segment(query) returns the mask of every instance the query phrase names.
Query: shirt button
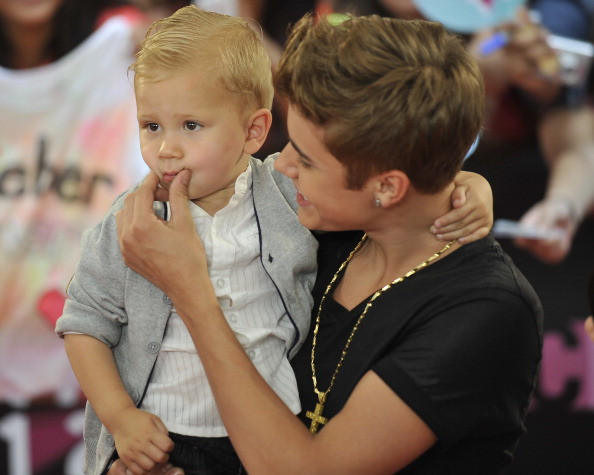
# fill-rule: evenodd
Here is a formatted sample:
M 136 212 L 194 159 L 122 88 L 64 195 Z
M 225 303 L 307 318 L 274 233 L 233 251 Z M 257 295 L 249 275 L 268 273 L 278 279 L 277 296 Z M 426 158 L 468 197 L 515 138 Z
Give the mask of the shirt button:
M 163 294 L 163 300 L 166 304 L 170 305 L 172 302 L 170 298 L 165 294 Z
M 134 403 L 137 403 L 139 398 L 139 394 L 136 390 L 132 390 L 130 393 L 130 396 Z
M 253 360 L 256 356 L 256 351 L 252 349 L 247 352 L 247 353 L 250 359 Z
M 114 440 L 112 436 L 107 434 L 106 441 L 108 445 L 113 447 L 114 445 Z
M 216 281 L 217 288 L 223 288 L 225 285 L 225 280 L 221 278 Z
M 154 342 L 150 342 L 147 346 L 149 352 L 153 354 L 158 352 L 160 348 L 160 346 L 158 343 Z
M 229 317 L 229 322 L 233 323 L 237 323 L 238 319 L 238 316 L 235 314 L 230 314 Z

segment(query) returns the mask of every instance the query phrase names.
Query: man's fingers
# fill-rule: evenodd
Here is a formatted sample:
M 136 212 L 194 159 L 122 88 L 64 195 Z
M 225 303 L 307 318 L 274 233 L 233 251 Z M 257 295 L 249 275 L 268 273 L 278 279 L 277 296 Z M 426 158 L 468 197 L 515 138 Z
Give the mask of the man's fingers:
M 159 177 L 152 171 L 151 170 L 143 180 L 140 186 L 140 188 L 145 188 L 154 191 L 158 187 L 159 181 Z
M 145 178 L 135 192 L 130 195 L 134 195 L 134 210 L 141 210 L 149 204 L 152 213 L 152 203 L 156 200 L 155 196 L 157 192 L 159 183 L 159 178 L 152 170 Z
M 129 193 L 124 200 L 124 205 L 121 210 L 116 213 L 116 222 L 118 235 L 121 241 L 127 228 L 134 220 L 137 203 L 150 203 L 150 209 L 152 214 L 152 204 L 154 200 L 154 195 L 159 182 L 158 176 L 151 171 L 143 180 L 136 191 Z
M 183 469 L 178 467 L 173 467 L 165 471 L 165 475 L 184 475 L 184 473 L 185 473 Z
M 154 201 L 159 201 L 160 196 L 159 179 L 155 172 L 151 172 L 145 178 L 139 187 L 134 192 L 129 194 L 126 198 L 124 208 L 124 217 L 121 219 L 124 223 L 123 227 L 136 232 L 149 222 L 161 220 L 155 214 L 153 208 Z
M 166 189 L 159 187 L 155 190 L 154 196 L 154 200 L 157 201 L 164 202 L 169 201 L 169 191 Z
M 188 205 L 188 186 L 191 176 L 191 172 L 188 170 L 183 170 L 177 174 L 171 185 L 169 192 L 169 201 L 171 208 L 171 217 L 170 222 L 173 223 L 174 227 L 181 225 L 182 223 L 189 222 L 188 220 L 190 213 Z
M 171 185 L 170 190 L 170 201 L 182 201 L 180 200 L 188 201 L 188 187 L 191 176 L 191 172 L 188 170 L 181 170 L 175 177 Z
M 152 475 L 183 475 L 184 473 L 182 469 L 178 467 L 174 467 L 171 463 L 164 463 L 162 464 L 158 464 L 151 469 L 147 474 Z M 129 470 L 121 459 L 118 459 L 113 462 L 108 472 L 108 475 L 131 475 L 133 472 Z
M 142 454 L 143 461 L 139 463 L 131 460 L 122 460 L 126 467 L 126 472 L 128 475 L 132 474 L 137 475 L 143 475 L 154 467 L 154 464 L 151 463 L 149 458 L 143 455 Z
M 150 471 L 148 475 L 184 475 L 184 472 L 182 468 L 174 466 L 170 463 L 163 464 L 157 465 L 154 469 Z
M 127 475 L 127 468 L 123 462 L 122 463 L 121 459 L 116 459 L 112 464 L 108 472 L 108 475 Z
M 159 201 L 163 202 L 169 200 L 168 195 L 169 195 L 169 191 L 159 186 L 160 179 L 152 170 L 143 180 L 137 189 L 133 194 L 137 195 L 142 203 L 150 202 L 152 208 L 152 201 Z
M 159 177 L 155 173 L 151 171 L 144 179 L 141 185 L 143 192 L 150 192 L 152 195 L 154 201 L 159 201 L 164 202 L 169 200 L 169 191 L 159 186 Z

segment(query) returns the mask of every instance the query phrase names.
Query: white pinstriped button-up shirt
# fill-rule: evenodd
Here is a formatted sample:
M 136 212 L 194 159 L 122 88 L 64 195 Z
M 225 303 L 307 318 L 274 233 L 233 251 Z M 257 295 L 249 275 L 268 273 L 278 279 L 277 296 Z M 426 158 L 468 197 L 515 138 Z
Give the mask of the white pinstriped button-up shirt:
M 228 323 L 258 370 L 279 396 L 295 414 L 301 410 L 294 374 L 287 358 L 287 352 L 293 340 L 295 330 L 287 316 L 279 295 L 260 262 L 260 250 L 259 235 L 252 201 L 251 182 L 251 167 L 236 180 L 234 195 L 227 206 L 212 216 L 194 204 L 190 203 L 192 215 L 199 235 L 203 241 L 207 256 L 211 281 Z M 186 435 L 206 437 L 218 437 L 227 435 L 218 411 L 203 368 L 189 333 L 173 307 L 163 342 L 141 408 L 159 416 L 170 431 Z

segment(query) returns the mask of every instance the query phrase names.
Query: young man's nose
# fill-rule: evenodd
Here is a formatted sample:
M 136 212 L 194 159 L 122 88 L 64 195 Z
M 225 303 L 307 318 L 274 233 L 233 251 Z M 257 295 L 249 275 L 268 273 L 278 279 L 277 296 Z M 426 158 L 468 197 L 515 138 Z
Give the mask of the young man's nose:
M 297 167 L 295 157 L 296 152 L 295 151 L 290 144 L 287 144 L 277 158 L 274 166 L 276 170 L 291 178 L 295 178 L 297 175 Z

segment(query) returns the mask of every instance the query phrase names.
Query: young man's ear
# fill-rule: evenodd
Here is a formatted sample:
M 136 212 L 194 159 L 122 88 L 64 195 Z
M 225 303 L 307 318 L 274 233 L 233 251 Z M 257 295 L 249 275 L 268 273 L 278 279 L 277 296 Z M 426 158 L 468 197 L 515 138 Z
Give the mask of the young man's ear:
M 374 186 L 375 192 L 375 199 L 376 206 L 389 207 L 398 203 L 405 197 L 410 187 L 410 180 L 406 174 L 399 170 L 392 170 L 381 174 L 376 177 Z
M 261 108 L 250 115 L 247 120 L 246 140 L 244 147 L 244 153 L 251 155 L 257 152 L 261 148 L 265 141 L 271 126 L 272 120 L 272 115 L 270 109 Z

